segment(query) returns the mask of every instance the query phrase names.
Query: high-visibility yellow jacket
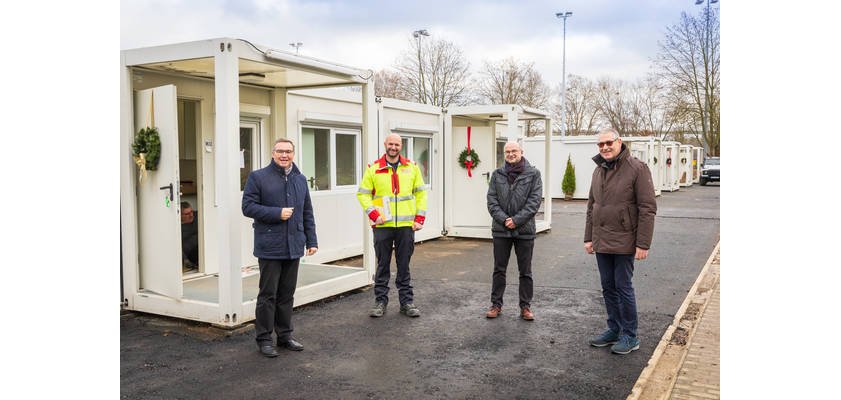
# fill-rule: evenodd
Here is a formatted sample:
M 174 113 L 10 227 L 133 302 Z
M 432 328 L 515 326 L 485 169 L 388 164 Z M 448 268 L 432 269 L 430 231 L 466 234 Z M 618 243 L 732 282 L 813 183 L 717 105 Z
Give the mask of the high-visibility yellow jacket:
M 411 227 L 415 221 L 423 225 L 427 210 L 427 193 L 430 186 L 425 184 L 419 167 L 408 159 L 400 156 L 399 164 L 395 172 L 386 160 L 386 154 L 366 168 L 356 197 L 372 223 L 380 216 L 386 217 L 390 215 L 386 222 L 375 227 L 379 228 L 388 227 Z M 384 203 L 389 203 L 388 211 L 383 208 Z

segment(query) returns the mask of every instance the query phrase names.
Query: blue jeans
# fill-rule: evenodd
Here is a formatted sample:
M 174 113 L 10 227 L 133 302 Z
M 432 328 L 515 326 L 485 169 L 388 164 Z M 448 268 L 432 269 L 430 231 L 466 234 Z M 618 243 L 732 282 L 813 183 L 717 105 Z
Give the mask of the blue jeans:
M 595 253 L 599 270 L 604 300 L 608 316 L 608 327 L 611 331 L 633 337 L 637 337 L 637 327 L 638 323 L 635 296 L 632 281 L 634 266 L 634 254 L 615 254 Z

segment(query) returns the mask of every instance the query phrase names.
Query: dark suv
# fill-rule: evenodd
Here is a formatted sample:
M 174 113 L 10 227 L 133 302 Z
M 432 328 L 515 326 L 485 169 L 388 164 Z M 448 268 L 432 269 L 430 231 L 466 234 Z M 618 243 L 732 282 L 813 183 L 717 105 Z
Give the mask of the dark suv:
M 708 182 L 713 181 L 720 182 L 720 157 L 708 157 L 704 162 L 701 167 L 701 172 L 699 184 L 703 186 L 707 184 Z

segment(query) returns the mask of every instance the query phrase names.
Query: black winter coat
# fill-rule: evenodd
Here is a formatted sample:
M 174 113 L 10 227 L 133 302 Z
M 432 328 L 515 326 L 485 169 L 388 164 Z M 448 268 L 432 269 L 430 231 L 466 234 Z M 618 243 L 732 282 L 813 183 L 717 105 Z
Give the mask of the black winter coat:
M 532 239 L 536 237 L 535 215 L 538 211 L 543 196 L 541 175 L 539 171 L 524 159 L 525 169 L 512 184 L 508 184 L 507 175 L 503 166 L 494 171 L 490 180 L 487 196 L 487 208 L 493 220 L 492 225 L 492 236 L 505 238 Z M 506 228 L 504 221 L 511 216 L 516 227 L 514 230 Z
M 317 247 L 316 231 L 312 204 L 305 177 L 294 164 L 288 176 L 284 174 L 284 170 L 272 160 L 268 166 L 250 173 L 244 189 L 242 204 L 243 215 L 254 219 L 254 257 L 266 259 L 294 259 L 302 257 L 306 248 Z M 295 207 L 292 216 L 286 221 L 281 220 L 281 210 L 285 207 Z

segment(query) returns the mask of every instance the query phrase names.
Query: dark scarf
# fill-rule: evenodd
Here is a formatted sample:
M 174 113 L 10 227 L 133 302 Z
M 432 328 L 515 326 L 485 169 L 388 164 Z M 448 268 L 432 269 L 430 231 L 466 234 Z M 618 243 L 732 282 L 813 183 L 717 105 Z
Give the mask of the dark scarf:
M 506 172 L 507 178 L 509 185 L 514 183 L 516 179 L 525 169 L 525 157 L 523 157 L 518 163 L 514 164 L 510 164 L 506 162 L 504 166 L 504 171 Z

